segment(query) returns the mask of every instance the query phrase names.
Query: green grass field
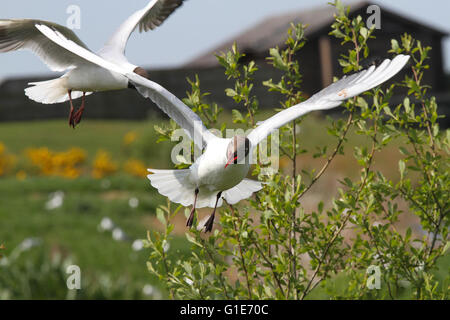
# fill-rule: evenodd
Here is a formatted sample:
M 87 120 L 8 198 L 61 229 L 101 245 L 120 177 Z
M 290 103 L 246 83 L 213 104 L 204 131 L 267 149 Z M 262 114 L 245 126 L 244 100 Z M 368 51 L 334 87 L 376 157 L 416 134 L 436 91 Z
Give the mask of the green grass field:
M 16 264 L 21 266 L 7 277 L 23 278 L 21 272 L 31 272 L 30 268 L 41 269 L 39 257 L 59 255 L 72 258 L 75 264 L 79 265 L 90 286 L 101 286 L 105 277 L 128 288 L 115 294 L 79 293 L 81 298 L 153 298 L 142 294 L 143 285 L 150 284 L 161 290 L 162 297 L 166 297 L 163 286 L 147 272 L 146 261 L 148 254 L 145 249 L 138 252 L 132 250 L 131 244 L 136 239 L 144 239 L 148 230 L 153 230 L 159 226 L 155 215 L 155 208 L 166 201 L 149 184 L 147 179 L 118 174 L 98 181 L 86 175 L 74 180 L 52 177 L 31 176 L 21 181 L 12 176 L 0 178 L 0 241 L 6 248 L 4 253 L 6 257 L 26 238 L 38 238 L 42 240 L 40 246 L 24 252 Z M 133 155 L 154 168 L 171 168 L 170 157 L 171 144 L 167 142 L 156 144 L 156 134 L 153 127 L 156 122 L 142 121 L 94 121 L 87 119 L 75 130 L 70 129 L 65 120 L 21 123 L 0 123 L 0 140 L 9 152 L 24 158 L 23 151 L 30 147 L 46 147 L 61 152 L 75 146 L 86 150 L 90 162 L 99 148 L 108 151 L 114 160 L 121 162 Z M 3 292 L 5 296 L 11 298 L 29 298 L 64 299 L 68 293 L 63 282 L 53 281 L 56 290 L 46 291 L 46 278 L 38 274 L 34 284 L 26 283 L 7 294 L 11 279 L 3 278 L 0 264 L 0 300 Z M 367 139 L 351 132 L 345 149 L 349 156 L 338 156 L 324 179 L 324 184 L 317 187 L 320 196 L 329 198 L 329 191 L 335 193 L 336 180 L 343 175 L 355 175 L 352 157 L 352 146 L 368 144 Z M 311 115 L 302 123 L 299 141 L 303 148 L 313 151 L 317 145 L 328 145 L 331 151 L 335 143 L 326 133 L 327 122 Z M 395 179 L 399 154 L 395 143 L 382 154 L 375 156 L 375 166 Z M 189 253 L 190 244 L 184 238 L 184 217 L 180 217 L 177 236 L 171 244 L 170 254 L 179 257 Z M 108 217 L 127 234 L 128 239 L 124 241 L 114 241 L 111 232 L 99 232 L 99 224 L 104 217 Z M 65 195 L 63 205 L 55 210 L 47 210 L 45 206 L 50 194 L 56 191 L 63 191 Z M 299 159 L 300 169 L 318 168 L 324 160 L 300 155 Z M 131 131 L 136 131 L 138 138 L 132 150 L 124 150 L 122 141 L 125 134 Z M 138 198 L 139 204 L 135 209 L 129 205 L 130 198 Z M 230 115 L 224 115 L 222 120 L 230 123 Z
M 107 275 L 113 280 L 125 279 L 140 292 L 145 284 L 157 284 L 156 279 L 151 279 L 147 271 L 145 262 L 147 257 L 145 250 L 137 252 L 132 250 L 132 242 L 137 239 L 145 239 L 147 231 L 155 228 L 154 212 L 158 205 L 166 201 L 150 187 L 147 179 L 128 176 L 122 174 L 99 180 L 86 176 L 73 180 L 55 177 L 28 177 L 23 181 L 16 180 L 15 176 L 0 178 L 0 243 L 4 243 L 6 256 L 26 238 L 38 238 L 42 240 L 41 246 L 23 254 L 23 256 L 32 255 L 32 251 L 40 250 L 49 255 L 56 252 L 72 257 L 84 274 L 94 279 Z M 114 160 L 120 162 L 130 155 L 123 150 L 122 140 L 125 134 L 130 131 L 136 132 L 143 144 L 149 143 L 152 149 L 145 153 L 145 146 L 137 146 L 135 156 L 156 167 L 163 166 L 170 158 L 170 143 L 153 144 L 156 139 L 152 123 L 144 122 L 86 121 L 75 130 L 70 129 L 64 120 L 43 122 L 5 123 L 0 125 L 0 141 L 7 147 L 7 151 L 24 159 L 24 149 L 44 146 L 56 151 L 63 151 L 73 147 L 79 147 L 85 150 L 90 162 L 100 148 L 109 152 Z M 126 241 L 114 241 L 111 232 L 100 232 L 98 227 L 103 217 L 108 217 L 125 232 L 128 238 Z M 62 207 L 48 211 L 45 206 L 50 194 L 56 191 L 63 191 L 65 195 Z M 184 237 L 174 238 L 173 251 L 188 252 L 189 246 Z M 131 208 L 128 201 L 132 198 L 137 198 L 139 202 L 138 208 Z M 59 290 L 60 296 L 46 298 L 64 298 L 65 290 Z M 29 294 L 21 298 L 35 298 L 36 294 Z M 0 276 L 0 288 L 4 285 Z M 127 298 L 125 292 L 121 297 Z

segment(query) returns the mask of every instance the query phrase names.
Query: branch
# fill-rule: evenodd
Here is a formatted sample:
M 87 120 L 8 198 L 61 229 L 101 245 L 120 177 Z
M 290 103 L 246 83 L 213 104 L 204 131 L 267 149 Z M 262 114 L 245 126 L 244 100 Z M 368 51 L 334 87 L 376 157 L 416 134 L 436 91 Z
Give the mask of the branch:
M 251 288 L 251 284 L 250 284 L 248 272 L 245 263 L 245 259 L 244 259 L 242 247 L 238 230 L 234 221 L 234 219 L 232 219 L 233 223 L 233 227 L 236 234 L 236 240 L 238 243 L 239 250 L 240 254 L 240 258 L 243 270 L 246 278 L 248 294 L 249 294 L 249 299 L 252 299 Z M 231 210 L 233 218 L 236 216 L 239 221 L 239 218 L 235 214 L 234 208 L 230 203 L 229 206 Z
M 303 300 L 309 292 L 312 284 L 320 269 L 322 265 L 329 250 L 333 244 L 344 228 L 349 219 L 351 215 L 351 211 L 348 212 L 341 225 L 337 231 L 333 234 L 332 238 L 328 241 L 327 245 L 311 278 L 308 284 L 301 297 L 301 300 Z M 372 149 L 369 158 L 368 163 L 365 169 L 365 176 L 356 195 L 355 200 L 359 199 L 359 197 L 367 182 L 368 176 L 372 162 L 375 151 L 376 141 L 377 127 L 375 121 L 375 126 L 374 141 L 372 145 Z
M 208 255 L 212 262 L 215 269 L 217 270 L 217 266 L 212 254 L 208 249 L 206 242 L 202 239 L 203 246 L 205 249 Z M 226 286 L 223 280 L 222 273 L 221 273 L 219 277 L 220 282 L 224 291 L 225 295 L 227 299 L 230 299 L 227 292 Z
M 321 169 L 312 180 L 308 186 L 301 192 L 298 198 L 299 199 L 307 192 L 310 190 L 310 189 L 317 181 L 323 174 L 329 166 L 337 154 L 346 136 L 352 122 L 353 116 L 353 112 L 351 112 L 348 118 L 345 126 L 344 131 L 339 139 L 338 143 L 335 148 L 333 152 L 329 157 L 326 162 Z
M 256 248 L 259 252 L 263 258 L 269 266 L 271 270 L 273 276 L 276 281 L 277 285 L 281 292 L 284 297 L 285 295 L 280 280 L 275 272 L 273 264 L 271 262 L 266 256 L 262 250 L 258 245 L 258 241 L 254 242 Z

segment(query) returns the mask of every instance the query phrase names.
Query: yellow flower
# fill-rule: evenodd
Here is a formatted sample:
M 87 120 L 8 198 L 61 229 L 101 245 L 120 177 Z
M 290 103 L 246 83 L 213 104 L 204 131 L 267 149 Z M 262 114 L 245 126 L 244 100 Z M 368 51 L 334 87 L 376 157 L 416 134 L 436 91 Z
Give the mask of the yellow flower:
M 0 142 L 0 176 L 6 175 L 6 173 L 10 171 L 15 165 L 16 161 L 16 157 L 12 155 L 7 154 L 6 152 L 6 148 L 3 143 Z
M 130 159 L 125 163 L 124 168 L 125 172 L 134 176 L 140 177 L 144 177 L 148 174 L 147 169 L 143 162 L 140 161 L 135 159 Z
M 85 151 L 79 148 L 72 148 L 65 152 L 54 152 L 45 147 L 41 148 L 32 148 L 27 150 L 27 154 L 33 165 L 39 169 L 39 173 L 46 176 L 59 176 L 71 179 L 74 179 L 80 176 L 81 172 L 79 167 L 86 161 L 86 155 Z
M 126 146 L 130 145 L 137 140 L 137 136 L 136 132 L 132 131 L 131 131 L 127 133 L 126 133 L 123 139 L 123 144 Z
M 16 175 L 16 179 L 22 181 L 26 179 L 27 175 L 25 171 L 23 170 L 21 170 L 17 172 Z
M 93 167 L 92 176 L 97 179 L 100 179 L 106 176 L 110 175 L 114 173 L 118 170 L 118 166 L 111 160 L 109 153 L 103 150 L 99 150 L 97 153 L 96 157 L 94 160 Z

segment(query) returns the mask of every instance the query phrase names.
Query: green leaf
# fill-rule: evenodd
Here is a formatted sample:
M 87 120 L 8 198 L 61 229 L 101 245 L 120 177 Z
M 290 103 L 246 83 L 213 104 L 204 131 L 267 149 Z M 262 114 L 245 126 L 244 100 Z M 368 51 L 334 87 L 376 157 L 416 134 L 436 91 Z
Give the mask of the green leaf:
M 399 160 L 398 166 L 399 164 L 399 169 L 401 177 L 401 179 L 403 179 L 405 168 L 405 162 L 403 160 Z
M 200 243 L 193 237 L 188 233 L 186 233 L 186 237 L 188 241 L 200 247 L 202 247 L 204 246 Z
M 344 32 L 343 34 L 339 29 L 335 29 L 328 34 L 335 36 L 337 38 L 344 38 L 345 36 Z
M 400 53 L 400 49 L 398 41 L 394 39 L 391 40 L 391 45 L 392 51 L 396 53 Z
M 156 215 L 158 220 L 164 225 L 168 224 L 167 223 L 165 218 L 164 211 L 162 209 L 158 208 L 156 210 Z
M 405 109 L 405 111 L 408 115 L 409 114 L 411 110 L 410 105 L 410 101 L 408 97 L 405 97 L 404 102 L 403 100 L 403 105 Z
M 363 27 L 360 30 L 360 34 L 366 41 L 369 35 L 369 32 L 367 28 Z
M 237 94 L 237 93 L 234 89 L 228 88 L 226 90 L 225 88 L 225 92 L 227 96 L 232 97 L 236 96 Z
M 442 248 L 442 253 L 444 254 L 448 253 L 447 252 L 450 248 L 450 241 L 447 241 L 443 249 Z
M 234 109 L 232 111 L 232 119 L 234 123 L 244 123 L 245 121 L 243 116 L 238 110 Z
M 279 51 L 278 48 L 271 48 L 269 51 L 274 67 L 276 67 L 276 68 L 284 71 L 288 71 L 288 66 L 281 56 Z

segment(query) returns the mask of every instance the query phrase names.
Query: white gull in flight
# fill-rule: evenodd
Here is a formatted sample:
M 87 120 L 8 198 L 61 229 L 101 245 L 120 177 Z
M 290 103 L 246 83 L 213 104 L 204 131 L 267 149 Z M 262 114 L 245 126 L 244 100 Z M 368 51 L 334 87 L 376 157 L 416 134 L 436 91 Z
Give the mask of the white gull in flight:
M 31 87 L 25 89 L 25 93 L 30 99 L 43 104 L 52 104 L 64 102 L 70 99 L 69 125 L 74 127 L 80 122 L 85 106 L 85 96 L 94 92 L 125 89 L 131 86 L 128 79 L 123 75 L 101 67 L 86 60 L 54 43 L 37 29 L 36 24 L 48 28 L 63 35 L 84 49 L 89 50 L 85 44 L 80 40 L 72 30 L 52 22 L 29 19 L 2 19 L 0 23 L 0 52 L 6 52 L 24 49 L 28 49 L 34 52 L 53 71 L 61 72 L 67 71 L 64 75 L 56 79 L 40 82 L 30 83 Z M 177 8 L 181 6 L 184 0 L 151 0 L 144 8 L 136 12 L 127 19 L 97 53 L 102 58 L 118 65 L 128 72 L 134 72 L 148 79 L 148 74 L 144 69 L 130 63 L 125 56 L 125 51 L 128 40 L 133 31 L 138 27 L 140 32 L 151 30 L 161 25 Z M 72 100 L 82 97 L 81 107 L 75 111 Z

